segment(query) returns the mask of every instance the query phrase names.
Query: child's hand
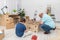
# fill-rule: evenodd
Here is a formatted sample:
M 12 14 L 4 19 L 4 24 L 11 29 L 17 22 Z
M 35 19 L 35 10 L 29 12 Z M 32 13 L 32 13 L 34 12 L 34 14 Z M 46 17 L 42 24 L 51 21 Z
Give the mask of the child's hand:
M 28 30 L 25 30 L 25 32 L 28 32 Z

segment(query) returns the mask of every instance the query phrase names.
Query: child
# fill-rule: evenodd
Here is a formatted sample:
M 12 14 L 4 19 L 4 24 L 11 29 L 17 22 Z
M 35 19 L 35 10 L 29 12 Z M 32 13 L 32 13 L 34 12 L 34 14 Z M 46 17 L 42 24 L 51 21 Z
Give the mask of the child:
M 16 28 L 16 34 L 18 37 L 22 37 L 26 29 L 26 26 L 22 23 L 25 23 L 27 21 L 23 18 L 21 22 L 19 23 L 17 23 Z

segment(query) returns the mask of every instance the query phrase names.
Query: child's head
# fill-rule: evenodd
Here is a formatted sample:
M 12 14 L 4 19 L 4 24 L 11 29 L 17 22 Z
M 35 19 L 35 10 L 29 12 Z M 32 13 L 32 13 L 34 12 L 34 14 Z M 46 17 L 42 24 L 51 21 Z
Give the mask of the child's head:
M 26 22 L 25 18 L 21 18 L 23 19 L 19 22 L 24 22 L 25 23 Z

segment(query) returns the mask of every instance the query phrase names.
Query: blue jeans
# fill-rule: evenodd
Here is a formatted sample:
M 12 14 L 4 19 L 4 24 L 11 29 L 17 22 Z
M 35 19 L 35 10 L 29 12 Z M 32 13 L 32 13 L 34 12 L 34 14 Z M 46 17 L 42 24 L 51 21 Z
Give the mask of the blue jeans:
M 50 32 L 50 30 L 54 29 L 49 26 L 50 25 L 43 24 L 42 23 L 41 28 L 46 32 Z

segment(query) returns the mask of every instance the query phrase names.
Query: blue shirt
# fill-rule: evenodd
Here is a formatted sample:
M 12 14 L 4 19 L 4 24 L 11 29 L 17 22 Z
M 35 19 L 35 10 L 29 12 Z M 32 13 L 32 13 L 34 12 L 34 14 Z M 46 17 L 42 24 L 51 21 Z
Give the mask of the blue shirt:
M 21 23 L 17 23 L 16 28 L 16 35 L 20 37 L 23 36 L 24 32 L 26 29 L 25 25 Z
M 55 24 L 53 20 L 49 15 L 45 14 L 43 14 L 42 20 L 44 24 L 48 25 L 52 28 L 55 28 Z

